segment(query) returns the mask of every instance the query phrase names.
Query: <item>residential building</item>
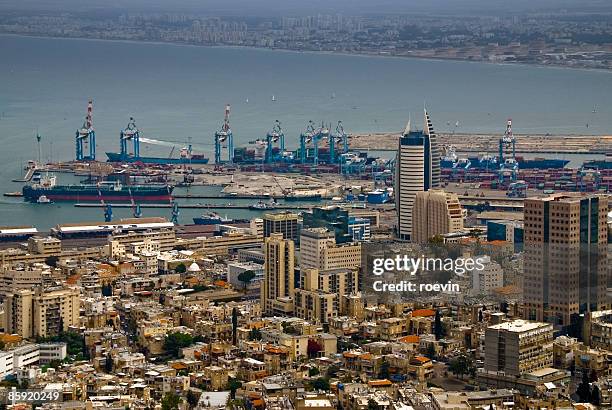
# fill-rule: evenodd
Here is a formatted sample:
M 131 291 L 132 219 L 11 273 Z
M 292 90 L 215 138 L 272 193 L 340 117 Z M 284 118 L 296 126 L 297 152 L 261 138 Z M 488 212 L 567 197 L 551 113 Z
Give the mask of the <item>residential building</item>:
M 472 290 L 475 295 L 488 295 L 494 290 L 504 286 L 504 271 L 500 264 L 491 260 L 490 256 L 486 255 L 487 256 L 479 256 L 479 259 L 484 269 L 475 269 L 471 271 L 472 279 Z
M 608 212 L 608 198 L 600 195 L 573 195 L 557 194 L 547 197 L 526 199 L 524 213 L 524 242 L 525 246 L 523 287 L 524 307 L 524 318 L 552 323 L 559 328 L 573 328 L 573 334 L 577 334 L 581 314 L 593 311 L 610 309 L 610 298 L 606 291 L 608 284 L 607 235 L 606 216 Z
M 282 233 L 272 233 L 269 238 L 265 238 L 264 247 L 265 260 L 264 271 L 264 279 L 261 288 L 261 304 L 264 314 L 271 315 L 287 315 L 293 313 L 293 301 L 295 286 L 294 243 L 294 241 L 284 238 Z
M 228 263 L 227 268 L 227 282 L 232 284 L 236 288 L 242 289 L 245 285 L 245 284 L 239 280 L 239 275 L 246 271 L 252 271 L 255 275 L 248 286 L 260 288 L 259 287 L 264 278 L 264 269 L 263 265 L 251 262 L 235 262 L 233 263 Z
M 276 233 L 282 233 L 284 239 L 289 239 L 294 241 L 294 242 L 298 240 L 298 214 L 291 212 L 282 212 L 278 213 L 266 213 L 263 217 L 263 234 L 264 238 L 270 237 L 271 234 Z
M 328 323 L 331 318 L 338 316 L 339 310 L 340 297 L 346 294 L 353 293 L 357 288 L 357 271 L 347 270 L 319 271 L 318 269 L 308 268 L 301 271 L 300 284 L 299 288 L 295 290 L 295 298 L 294 302 L 295 310 L 295 316 L 319 324 Z
M 4 307 L 5 313 L 3 323 L 5 332 L 18 334 L 25 338 L 29 338 L 37 336 L 45 337 L 57 334 L 62 331 L 66 331 L 71 326 L 79 326 L 80 292 L 78 288 L 67 288 L 57 287 L 47 289 L 37 288 L 33 290 L 29 289 L 18 289 L 11 293 L 4 293 Z
M 361 266 L 361 244 L 356 242 L 337 244 L 333 232 L 325 228 L 304 228 L 301 233 L 300 238 L 300 266 L 302 269 L 307 268 L 312 268 L 321 270 L 348 269 Z
M 506 375 L 513 375 L 518 376 L 541 369 L 552 367 L 553 361 L 553 326 L 547 323 L 533 322 L 518 319 L 513 321 L 505 322 L 488 327 L 485 333 L 485 353 L 484 370 L 491 372 L 502 372 Z
M 462 208 L 456 193 L 448 193 L 442 190 L 434 189 L 428 191 L 417 192 L 413 208 L 413 234 L 412 241 L 420 243 L 425 243 L 434 236 L 458 232 L 464 229 Z

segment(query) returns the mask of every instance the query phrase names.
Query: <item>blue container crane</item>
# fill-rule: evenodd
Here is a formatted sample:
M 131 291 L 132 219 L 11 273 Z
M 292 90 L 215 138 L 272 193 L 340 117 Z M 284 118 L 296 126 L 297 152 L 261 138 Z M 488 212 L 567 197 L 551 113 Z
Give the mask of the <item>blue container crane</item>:
M 308 161 L 309 155 L 308 156 L 309 147 L 313 142 L 315 134 L 316 133 L 313 121 L 310 120 L 307 127 L 306 131 L 300 135 L 300 162 L 304 164 Z
M 220 130 L 215 133 L 215 164 L 233 163 L 234 159 L 233 134 L 232 133 L 229 120 L 231 106 L 227 103 L 225 110 L 224 121 Z M 222 152 L 225 148 L 227 152 L 226 159 L 222 159 Z
M 336 128 L 336 133 L 331 133 L 329 139 L 330 159 L 330 163 L 336 163 L 340 160 L 336 149 L 336 145 L 339 141 L 341 144 L 341 150 L 340 154 L 344 154 L 348 152 L 348 134 L 345 132 L 341 121 L 338 121 Z
M 265 162 L 269 164 L 274 162 L 279 159 L 283 159 L 283 154 L 285 150 L 285 137 L 281 127 L 281 124 L 279 120 L 276 120 L 272 130 L 266 135 L 266 141 Z M 274 149 L 275 143 L 278 147 L 278 154 L 275 158 L 274 153 Z
M 120 147 L 121 151 L 120 155 L 122 160 L 127 160 L 130 156 L 136 159 L 140 158 L 140 133 L 136 125 L 134 118 L 130 116 L 130 119 L 126 128 L 120 132 Z M 131 142 L 132 149 L 130 154 L 129 146 Z
M 95 161 L 96 157 L 96 150 L 95 131 L 93 127 L 93 121 L 92 117 L 93 111 L 93 104 L 92 100 L 89 100 L 87 110 L 87 115 L 82 127 L 76 131 L 76 135 L 75 139 L 76 145 L 76 161 Z

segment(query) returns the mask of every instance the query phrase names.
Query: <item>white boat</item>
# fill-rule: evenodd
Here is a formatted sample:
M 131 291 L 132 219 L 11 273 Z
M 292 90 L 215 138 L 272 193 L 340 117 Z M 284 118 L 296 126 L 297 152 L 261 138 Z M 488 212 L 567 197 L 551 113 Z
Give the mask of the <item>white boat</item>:
M 47 196 L 43 195 L 41 195 L 37 200 L 36 202 L 40 204 L 47 204 L 52 203 L 52 202 Z

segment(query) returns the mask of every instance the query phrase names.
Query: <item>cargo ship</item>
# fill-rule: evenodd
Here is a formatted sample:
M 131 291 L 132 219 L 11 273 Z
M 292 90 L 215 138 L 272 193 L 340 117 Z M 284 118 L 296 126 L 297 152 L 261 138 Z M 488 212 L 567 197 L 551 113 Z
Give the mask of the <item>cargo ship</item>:
M 286 201 L 320 201 L 322 198 L 321 194 L 301 194 L 291 193 L 293 194 L 288 194 L 285 198 Z
M 525 159 L 522 157 L 517 156 L 516 158 L 520 169 L 561 169 L 565 167 L 570 161 L 569 160 L 559 159 L 536 158 L 532 159 Z
M 195 164 L 207 164 L 210 159 L 201 154 L 193 154 L 189 157 L 168 158 L 158 157 L 144 157 L 124 156 L 120 153 L 107 152 L 106 154 L 109 162 L 139 163 L 150 164 L 165 164 L 172 165 Z
M 22 190 L 23 196 L 26 201 L 37 203 L 42 196 L 52 201 L 80 201 L 133 202 L 170 201 L 172 198 L 171 194 L 174 187 L 167 185 L 123 185 L 119 181 L 107 182 L 103 182 L 96 184 L 70 185 L 56 185 L 56 177 L 48 175 L 40 178 L 40 182 L 24 186 Z
M 600 170 L 607 170 L 612 169 L 612 157 L 601 160 L 591 160 L 584 162 L 583 167 L 587 169 Z
M 470 168 L 474 170 L 491 171 L 499 171 L 500 165 L 497 157 L 486 155 L 481 157 L 474 157 L 464 158 L 450 157 L 446 156 L 441 158 L 441 167 L 448 169 L 463 169 Z M 571 161 L 562 159 L 552 159 L 542 158 L 526 159 L 517 155 L 516 159 L 519 169 L 562 169 Z

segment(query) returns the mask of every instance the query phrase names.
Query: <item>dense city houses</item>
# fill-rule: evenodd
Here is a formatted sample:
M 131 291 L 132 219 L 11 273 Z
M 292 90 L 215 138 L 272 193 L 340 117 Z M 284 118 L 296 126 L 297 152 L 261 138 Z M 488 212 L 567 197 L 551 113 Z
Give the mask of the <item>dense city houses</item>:
M 47 236 L 31 232 L 25 240 L 5 241 L 0 252 L 0 295 L 2 302 L 0 345 L 1 395 L 24 390 L 58 392 L 60 400 L 39 403 L 37 408 L 185 409 L 194 408 L 407 410 L 412 409 L 576 409 L 611 408 L 612 362 L 612 307 L 610 299 L 610 199 L 599 193 L 555 193 L 525 199 L 520 222 L 487 217 L 489 210 L 464 209 L 458 196 L 440 181 L 440 148 L 429 113 L 425 110 L 422 131 L 409 124 L 398 140 L 394 208 L 355 208 L 351 204 L 315 205 L 302 212 L 269 210 L 247 222 L 211 225 L 209 230 L 196 231 L 161 218 L 136 218 L 101 224 L 59 224 Z M 409 280 L 420 286 L 407 294 L 373 291 L 371 265 L 380 256 L 408 255 L 423 258 L 424 265 Z M 475 259 L 479 264 L 455 266 L 454 272 L 424 264 L 435 259 Z M 430 289 L 432 281 L 457 285 L 460 291 Z M 387 272 L 379 278 L 389 281 L 401 274 L 385 266 Z M 294 28 L 306 23 L 287 19 L 283 24 Z M 28 408 L 28 402 L 11 408 Z

